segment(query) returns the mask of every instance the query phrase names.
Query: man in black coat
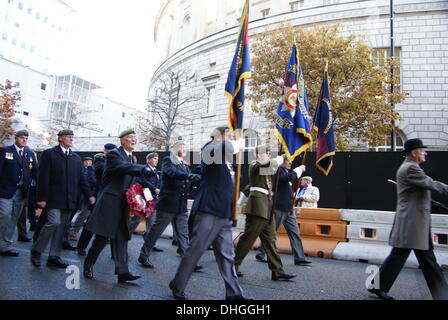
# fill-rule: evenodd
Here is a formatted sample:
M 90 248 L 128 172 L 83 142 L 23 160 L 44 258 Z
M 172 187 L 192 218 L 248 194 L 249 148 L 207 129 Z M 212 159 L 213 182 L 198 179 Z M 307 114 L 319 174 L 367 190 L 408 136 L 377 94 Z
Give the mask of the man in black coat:
M 276 182 L 278 174 L 278 188 L 275 196 L 276 198 L 274 211 L 276 224 L 276 230 L 278 230 L 282 224 L 287 232 L 294 257 L 294 261 L 296 265 L 306 265 L 311 263 L 311 261 L 307 259 L 304 252 L 297 221 L 296 216 L 292 209 L 293 199 L 293 194 L 292 187 L 298 183 L 298 179 L 306 169 L 303 165 L 298 168 L 291 170 L 292 163 L 285 158 L 283 163 L 280 167 L 274 179 Z M 259 248 L 259 252 L 256 256 L 256 259 L 261 262 L 266 262 L 265 253 L 262 243 Z
M 81 158 L 71 150 L 73 143 L 73 131 L 69 130 L 63 130 L 58 133 L 59 145 L 53 148 L 45 150 L 41 156 L 39 164 L 37 187 L 37 206 L 46 210 L 47 215 L 46 220 L 31 250 L 31 262 L 35 267 L 39 267 L 41 263 L 40 259 L 47 246 L 51 242 L 49 257 L 47 262 L 47 266 L 59 268 L 65 268 L 69 265 L 61 259 L 60 255 L 65 228 L 71 213 L 79 207 L 80 192 L 82 192 L 91 204 L 96 203 L 94 198 L 83 173 L 83 168 Z
M 29 135 L 26 130 L 21 130 L 16 133 L 15 138 L 15 143 L 11 146 L 0 148 L 0 255 L 5 256 L 18 256 L 19 252 L 12 250 L 13 238 L 14 232 L 30 187 L 31 181 L 36 172 L 36 159 L 32 151 L 26 147 Z
M 171 154 L 163 159 L 162 168 L 162 173 L 160 185 L 160 192 L 156 204 L 157 213 L 154 224 L 146 234 L 144 245 L 142 246 L 138 260 L 143 267 L 150 268 L 154 268 L 153 264 L 149 260 L 149 256 L 152 249 L 156 242 L 171 221 L 176 225 L 177 231 L 177 240 L 179 245 L 179 249 L 184 253 L 188 246 L 188 221 L 187 194 L 191 186 L 191 182 L 196 183 L 200 181 L 200 176 L 196 174 L 192 174 L 184 162 L 183 158 L 186 154 L 184 141 L 176 141 L 171 148 Z
M 133 230 L 131 225 L 130 208 L 127 201 L 126 192 L 136 181 L 136 177 L 143 175 L 148 177 L 154 173 L 145 166 L 134 163 L 133 151 L 137 142 L 135 131 L 130 129 L 123 132 L 119 135 L 121 147 L 110 151 L 107 155 L 103 176 L 97 202 L 85 227 L 87 230 L 96 234 L 95 239 L 89 251 L 84 263 L 84 275 L 86 278 L 93 279 L 93 267 L 98 257 L 110 238 L 112 243 L 115 266 L 115 273 L 118 274 L 118 282 L 123 283 L 141 278 L 130 273 L 128 266 L 128 242 L 131 238 Z

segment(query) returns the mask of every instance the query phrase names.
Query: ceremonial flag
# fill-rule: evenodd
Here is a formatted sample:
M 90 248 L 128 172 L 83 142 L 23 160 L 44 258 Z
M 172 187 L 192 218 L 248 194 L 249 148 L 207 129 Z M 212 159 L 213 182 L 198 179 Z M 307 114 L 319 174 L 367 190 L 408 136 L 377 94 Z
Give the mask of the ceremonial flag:
M 335 143 L 333 121 L 329 86 L 328 81 L 328 64 L 327 64 L 324 72 L 324 76 L 314 119 L 314 129 L 318 132 L 318 137 L 316 161 L 316 166 L 326 175 L 328 175 L 333 165 L 333 157 L 335 154 Z
M 291 162 L 300 154 L 311 146 L 312 142 L 312 137 L 310 131 L 310 119 L 307 100 L 305 83 L 302 71 L 298 57 L 298 51 L 296 45 L 292 45 L 292 53 L 285 72 L 283 93 L 277 109 L 275 124 L 275 131 L 278 139 L 282 145 L 287 157 Z
M 251 78 L 249 48 L 248 26 L 249 12 L 249 0 L 246 0 L 241 19 L 236 50 L 230 69 L 225 89 L 225 94 L 229 99 L 229 117 L 228 115 L 229 126 L 232 130 L 241 129 L 243 124 L 245 93 L 245 79 Z

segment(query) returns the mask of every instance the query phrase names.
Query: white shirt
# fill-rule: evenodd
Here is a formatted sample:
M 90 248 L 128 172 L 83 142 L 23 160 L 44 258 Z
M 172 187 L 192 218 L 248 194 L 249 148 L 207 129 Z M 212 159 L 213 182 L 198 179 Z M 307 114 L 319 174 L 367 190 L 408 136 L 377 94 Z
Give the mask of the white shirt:
M 15 143 L 14 145 L 16 149 L 18 155 L 19 154 L 20 156 L 20 152 L 19 151 L 23 152 L 22 153 L 22 157 L 24 153 L 24 148 L 19 148 Z
M 69 155 L 70 153 L 70 149 L 66 149 L 60 145 L 60 147 L 63 153 L 66 154 L 67 154 L 67 151 Z

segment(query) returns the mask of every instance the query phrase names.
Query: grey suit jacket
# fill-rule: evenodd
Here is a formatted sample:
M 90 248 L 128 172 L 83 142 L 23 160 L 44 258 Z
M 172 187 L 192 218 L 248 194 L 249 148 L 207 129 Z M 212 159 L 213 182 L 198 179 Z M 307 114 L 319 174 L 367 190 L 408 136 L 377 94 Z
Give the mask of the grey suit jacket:
M 389 244 L 394 247 L 401 248 L 406 248 L 422 250 L 428 250 L 433 248 L 431 237 L 431 217 L 430 213 L 431 207 L 431 191 L 435 191 L 448 196 L 448 185 L 438 182 L 427 176 L 417 163 L 409 160 L 405 160 L 397 172 L 397 209 L 389 240 Z

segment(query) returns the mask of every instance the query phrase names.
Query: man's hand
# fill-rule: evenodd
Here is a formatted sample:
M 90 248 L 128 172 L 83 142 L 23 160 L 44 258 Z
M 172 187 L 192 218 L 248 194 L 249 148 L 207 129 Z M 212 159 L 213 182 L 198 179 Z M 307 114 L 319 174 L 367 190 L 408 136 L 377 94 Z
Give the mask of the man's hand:
M 90 205 L 94 205 L 96 201 L 96 198 L 94 197 L 90 197 L 89 199 L 89 203 Z
M 192 182 L 192 183 L 196 183 L 200 182 L 201 178 L 201 176 L 197 174 L 189 174 L 188 176 L 188 180 Z
M 40 208 L 39 208 L 35 210 L 35 215 L 36 217 L 40 217 L 41 214 L 43 210 Z
M 43 201 L 35 203 L 37 204 L 37 207 L 42 209 L 46 207 L 46 201 Z
M 160 193 L 160 189 L 155 189 L 155 192 L 158 196 Z

